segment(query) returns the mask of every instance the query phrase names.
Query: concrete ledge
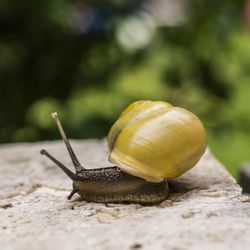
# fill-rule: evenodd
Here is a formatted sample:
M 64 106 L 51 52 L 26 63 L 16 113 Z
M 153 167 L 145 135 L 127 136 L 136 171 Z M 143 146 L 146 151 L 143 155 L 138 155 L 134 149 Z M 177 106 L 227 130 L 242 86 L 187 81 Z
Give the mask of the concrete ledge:
M 67 165 L 71 164 L 62 141 L 58 142 L 46 142 L 30 144 L 19 144 L 1 145 L 0 150 L 0 249 L 62 249 L 165 249 L 180 250 L 193 249 L 250 249 L 250 198 L 241 194 L 241 189 L 220 163 L 207 151 L 203 158 L 194 169 L 176 180 L 171 181 L 172 192 L 168 199 L 157 206 L 145 207 L 139 205 L 97 204 L 80 201 L 76 196 L 70 202 L 66 198 L 71 189 L 71 181 L 57 168 L 50 161 L 39 155 L 40 148 L 45 148 Z M 91 140 L 73 141 L 73 146 L 79 158 L 87 168 L 110 166 L 106 159 L 108 153 L 105 141 Z

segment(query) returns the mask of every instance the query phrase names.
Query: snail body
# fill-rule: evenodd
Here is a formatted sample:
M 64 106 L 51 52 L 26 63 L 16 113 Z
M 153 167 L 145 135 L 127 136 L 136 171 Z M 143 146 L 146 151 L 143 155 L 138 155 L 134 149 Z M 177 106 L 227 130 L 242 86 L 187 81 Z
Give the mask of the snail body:
M 126 108 L 112 127 L 108 135 L 108 144 L 110 152 L 109 160 L 117 166 L 113 167 L 92 169 L 86 169 L 81 166 L 74 153 L 66 136 L 56 113 L 51 114 L 55 120 L 72 160 L 76 173 L 72 172 L 52 156 L 46 150 L 41 150 L 41 154 L 44 154 L 60 167 L 73 181 L 73 190 L 68 197 L 69 200 L 76 192 L 86 201 L 99 202 L 131 202 L 145 204 L 153 204 L 158 203 L 166 199 L 169 193 L 167 178 L 174 178 L 179 176 L 190 169 L 198 162 L 205 150 L 206 146 L 206 135 L 205 130 L 200 120 L 193 114 L 185 109 L 174 107 L 169 103 L 158 101 L 154 102 L 150 101 L 139 101 L 133 103 Z
M 73 189 L 67 198 L 70 199 L 76 192 L 80 195 L 82 199 L 90 202 L 115 203 L 130 202 L 144 204 L 153 204 L 158 203 L 166 199 L 169 193 L 169 189 L 168 184 L 165 180 L 159 183 L 148 182 L 140 178 L 128 174 L 116 167 L 89 169 L 84 169 L 76 172 L 76 174 L 72 172 L 52 156 L 45 150 L 41 150 L 41 154 L 45 155 L 60 167 L 68 176 L 73 182 Z

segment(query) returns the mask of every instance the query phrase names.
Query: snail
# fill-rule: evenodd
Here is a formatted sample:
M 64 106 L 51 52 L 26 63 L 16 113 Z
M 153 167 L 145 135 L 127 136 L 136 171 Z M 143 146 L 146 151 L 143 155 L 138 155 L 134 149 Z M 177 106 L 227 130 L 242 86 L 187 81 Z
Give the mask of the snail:
M 206 148 L 206 133 L 203 125 L 199 118 L 189 111 L 179 107 L 175 107 L 166 102 L 142 100 L 132 103 L 123 111 L 118 119 L 111 128 L 107 136 L 109 151 L 110 149 L 109 161 L 116 165 L 113 167 L 90 169 L 84 168 L 79 162 L 66 136 L 56 112 L 51 114 L 54 119 L 68 151 L 75 169 L 75 174 L 46 151 L 42 149 L 41 154 L 45 155 L 64 171 L 67 176 L 73 181 L 73 189 L 67 198 L 70 199 L 77 192 L 84 200 L 94 202 L 101 202 L 108 203 L 112 202 L 119 203 L 128 202 L 144 204 L 154 204 L 159 203 L 168 197 L 169 191 L 167 179 L 178 177 L 193 167 L 200 159 Z

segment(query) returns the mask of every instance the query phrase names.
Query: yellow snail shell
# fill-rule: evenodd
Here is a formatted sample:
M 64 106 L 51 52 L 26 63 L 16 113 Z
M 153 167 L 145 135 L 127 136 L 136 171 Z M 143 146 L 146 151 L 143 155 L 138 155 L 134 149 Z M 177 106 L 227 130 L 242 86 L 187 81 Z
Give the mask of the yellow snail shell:
M 179 176 L 193 167 L 200 159 L 206 148 L 206 133 L 203 125 L 199 118 L 189 111 L 182 108 L 172 106 L 171 104 L 161 101 L 138 101 L 129 105 L 122 113 L 110 130 L 108 137 L 108 143 L 110 151 L 110 155 L 109 160 L 124 171 L 130 174 L 144 179 L 150 182 L 159 182 L 166 178 L 174 178 Z

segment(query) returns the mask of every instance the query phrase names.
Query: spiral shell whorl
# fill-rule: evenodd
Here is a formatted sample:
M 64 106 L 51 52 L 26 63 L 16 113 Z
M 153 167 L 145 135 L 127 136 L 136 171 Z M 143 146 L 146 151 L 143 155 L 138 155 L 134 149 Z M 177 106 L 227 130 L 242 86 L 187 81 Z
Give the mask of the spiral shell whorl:
M 193 167 L 200 159 L 206 148 L 206 132 L 200 120 L 192 113 L 182 108 L 174 107 L 170 104 L 165 102 L 139 101 L 128 106 L 123 112 L 111 129 L 108 136 L 108 140 L 110 151 L 110 155 L 109 160 L 126 172 L 130 174 L 144 179 L 151 182 L 159 182 L 166 178 L 174 178 L 179 176 Z

